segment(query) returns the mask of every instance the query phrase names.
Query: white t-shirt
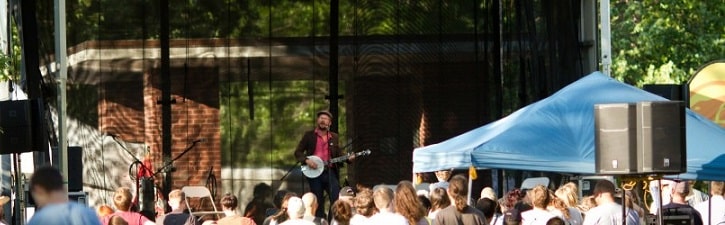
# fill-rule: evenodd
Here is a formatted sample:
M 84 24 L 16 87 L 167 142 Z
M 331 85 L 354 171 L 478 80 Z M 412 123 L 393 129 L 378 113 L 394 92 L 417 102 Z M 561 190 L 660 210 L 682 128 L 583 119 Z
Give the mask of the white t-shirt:
M 612 202 L 608 203 L 602 204 L 588 211 L 584 219 L 583 225 L 618 225 L 622 224 L 622 206 L 616 203 Z M 639 219 L 635 217 L 628 213 L 627 220 L 627 224 L 635 225 L 639 224 Z M 631 210 L 627 210 L 631 213 L 637 214 Z
M 723 223 L 725 223 L 725 199 L 719 195 L 715 195 L 710 198 L 710 200 L 702 202 L 694 206 L 694 207 L 700 214 L 705 225 L 711 224 L 713 225 Z M 708 201 L 712 201 L 711 210 L 713 214 L 712 218 L 710 218 L 710 223 L 707 223 L 709 213 L 708 210 L 709 205 Z
M 380 212 L 370 217 L 369 221 L 370 223 L 368 224 L 377 224 L 396 225 L 409 225 L 408 220 L 407 222 L 406 218 L 401 215 L 395 213 L 389 212 Z
M 278 225 L 315 225 L 314 223 L 303 219 L 290 219 Z
M 546 225 L 546 224 L 550 218 L 556 217 L 556 215 L 546 210 L 545 210 L 534 208 L 534 209 L 526 211 L 522 213 L 521 212 L 522 221 L 522 225 Z
M 371 218 L 373 217 L 366 217 L 362 215 L 358 214 L 353 215 L 353 216 L 350 221 L 350 225 L 366 225 L 371 224 Z

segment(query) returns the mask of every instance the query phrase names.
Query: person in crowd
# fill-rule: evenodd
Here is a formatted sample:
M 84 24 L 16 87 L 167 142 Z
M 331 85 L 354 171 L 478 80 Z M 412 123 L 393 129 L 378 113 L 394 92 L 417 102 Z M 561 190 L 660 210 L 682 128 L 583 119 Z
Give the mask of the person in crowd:
M 306 209 L 303 202 L 300 198 L 294 196 L 287 199 L 287 204 L 286 211 L 289 219 L 279 224 L 281 225 L 314 225 L 314 223 L 303 219 Z
M 644 210 L 635 203 L 637 198 L 633 193 L 635 193 L 631 191 L 625 191 L 624 194 L 625 198 L 624 201 L 626 210 L 627 220 L 630 221 L 634 221 L 636 222 L 630 225 L 637 225 L 641 224 L 644 220 L 643 220 L 641 215 L 644 215 Z M 620 196 L 620 199 L 619 197 L 614 201 L 620 202 L 622 201 Z
M 393 190 L 387 187 L 383 186 L 375 189 L 373 193 L 373 198 L 375 206 L 379 212 L 373 215 L 370 219 L 370 224 L 376 224 L 399 225 L 408 225 L 406 218 L 399 214 L 394 213 L 392 205 L 394 196 Z
M 435 188 L 430 194 L 431 208 L 428 214 L 428 217 L 432 220 L 434 220 L 436 216 L 440 211 L 441 210 L 451 205 L 450 200 L 445 189 L 441 188 Z
M 569 207 L 565 202 L 556 196 L 554 192 L 549 190 L 549 194 L 551 201 L 547 209 L 554 214 L 561 218 L 565 220 L 567 224 L 572 225 L 581 225 L 583 222 L 583 218 L 581 212 L 577 209 L 573 207 Z
M 341 188 L 339 194 L 338 200 L 342 200 L 343 202 L 347 203 L 352 206 L 353 204 L 353 199 L 354 199 L 356 194 L 352 188 L 353 187 L 348 186 L 344 186 L 346 187 Z
M 694 189 L 695 181 L 689 180 L 691 181 L 687 181 L 690 187 L 690 193 L 686 198 L 687 204 L 694 207 L 696 205 L 709 199 L 709 196 L 705 193 L 695 188 Z
M 502 214 L 505 213 L 514 208 L 518 203 L 522 201 L 522 197 L 519 189 L 513 189 L 505 194 L 500 200 L 499 198 L 499 205 Z M 520 210 L 519 213 L 520 215 Z
M 686 198 L 690 193 L 691 187 L 686 181 L 682 181 L 675 184 L 675 186 L 672 190 L 671 197 L 672 201 L 668 204 L 663 206 L 663 211 L 662 209 L 663 216 L 670 216 L 685 215 L 692 219 L 693 223 L 692 225 L 703 225 L 703 221 L 700 213 L 687 203 Z
M 427 216 L 427 215 L 431 208 L 431 203 L 428 197 L 421 195 L 417 195 L 417 197 L 420 202 L 422 207 L 423 207 L 426 218 Z
M 275 206 L 268 203 L 267 199 L 272 193 L 272 188 L 265 183 L 260 183 L 254 186 L 253 193 L 253 197 L 251 201 L 246 205 L 244 212 L 244 217 L 252 218 L 256 224 L 262 224 L 265 218 L 273 213 L 266 215 L 266 210 L 271 208 L 275 208 Z
M 448 181 L 451 175 L 452 171 L 452 169 L 450 170 L 442 170 L 434 172 L 438 182 L 430 184 L 429 186 L 429 190 L 431 193 L 434 189 L 439 188 L 447 189 L 449 184 L 449 182 Z
M 499 225 L 503 224 L 503 217 L 499 214 L 497 213 L 498 209 L 497 202 L 492 200 L 492 199 L 486 197 L 484 198 L 480 198 L 476 203 L 476 209 L 480 210 L 484 215 L 486 219 L 489 223 L 489 225 Z
M 128 225 L 128 222 L 127 222 L 122 218 L 120 216 L 110 215 L 110 217 L 108 221 L 108 225 Z
M 221 203 L 221 207 L 224 213 L 225 217 L 216 221 L 217 224 L 222 225 L 257 225 L 251 218 L 241 216 L 238 212 L 237 208 L 238 208 L 238 198 L 230 193 L 226 193 L 222 198 L 220 202 Z
M 350 225 L 351 218 L 353 217 L 353 214 L 351 205 L 345 201 L 341 200 L 338 200 L 333 204 L 331 208 L 331 212 L 333 215 L 332 221 L 331 225 Z
M 595 207 L 596 207 L 596 202 L 594 196 L 585 196 L 587 197 L 583 197 L 580 203 L 577 207 L 582 213 L 585 217 L 589 210 Z
M 706 225 L 714 225 L 722 223 L 725 223 L 725 199 L 723 198 L 723 194 L 725 186 L 723 181 L 712 181 L 710 184 L 710 192 L 711 196 L 709 200 L 702 202 L 698 204 L 694 207 L 700 214 L 702 218 Z M 710 214 L 710 209 L 713 214 Z
M 612 182 L 607 180 L 601 180 L 596 183 L 594 190 L 594 198 L 597 206 L 589 210 L 584 218 L 583 225 L 619 225 L 623 223 L 622 210 L 622 206 L 616 203 L 614 198 L 616 188 Z M 638 224 L 638 222 L 628 217 L 626 221 L 627 224 Z
M 553 217 L 557 216 L 548 210 L 548 207 L 551 202 L 551 198 L 549 194 L 547 189 L 542 185 L 537 185 L 526 194 L 530 198 L 533 209 L 526 211 L 521 212 L 522 224 L 527 225 L 545 225 L 547 221 Z
M 467 194 L 468 190 L 467 183 L 467 178 L 461 175 L 456 175 L 449 181 L 449 185 L 447 192 L 452 205 L 440 211 L 434 220 L 434 224 L 439 225 L 452 225 L 456 224 L 477 225 L 483 225 L 487 224 L 485 217 L 481 211 L 467 205 Z
M 304 204 L 306 211 L 305 209 L 305 214 L 302 218 L 306 220 L 312 222 L 317 225 L 328 225 L 328 221 L 323 218 L 315 216 L 316 214 L 317 206 L 318 202 L 317 201 L 316 196 L 314 193 L 308 192 L 303 195 L 302 200 Z
M 559 217 L 552 217 L 552 218 L 548 220 L 545 224 L 546 225 L 567 225 L 567 221 L 566 223 L 565 220 Z
M 175 189 L 169 192 L 168 203 L 172 211 L 160 217 L 156 221 L 158 225 L 176 225 L 195 224 L 200 225 L 200 223 L 195 216 L 191 215 L 187 209 L 185 201 L 185 193 L 179 189 Z
M 62 176 L 58 170 L 52 167 L 42 167 L 35 170 L 30 180 L 30 184 L 29 188 L 36 205 L 36 212 L 27 224 L 30 225 L 43 225 L 47 224 L 62 225 L 100 225 L 101 223 L 97 215 L 94 210 L 79 203 L 68 201 L 68 194 L 65 188 Z
M 650 205 L 649 210 L 649 214 L 657 214 L 660 205 L 664 205 L 669 204 L 671 200 L 670 201 L 671 186 L 674 186 L 675 182 L 671 180 L 651 180 L 649 185 L 651 196 L 660 196 L 660 191 L 662 194 L 662 201 L 660 204 L 660 198 L 654 198 Z
M 288 204 L 288 200 L 293 197 L 297 197 L 295 193 L 293 192 L 286 192 L 284 195 L 280 204 L 280 208 L 277 212 L 277 213 L 271 216 L 267 217 L 263 223 L 263 225 L 275 225 L 280 224 L 289 219 L 287 211 Z
M 273 198 L 273 207 L 271 208 L 267 208 L 265 211 L 265 219 L 270 216 L 275 215 L 282 209 L 282 202 L 289 192 L 290 191 L 284 190 L 278 190 Z
M 130 211 L 132 204 L 132 195 L 130 189 L 125 187 L 120 188 L 116 189 L 113 198 L 114 205 L 117 210 L 113 215 L 119 216 L 125 220 L 131 225 L 154 225 L 155 223 L 151 221 L 147 218 L 141 214 L 137 212 Z
M 373 196 L 373 192 L 369 189 L 361 189 L 358 193 L 354 200 L 354 205 L 357 212 L 350 220 L 350 225 L 363 225 L 370 224 L 370 219 L 376 212 L 377 214 L 377 209 L 374 204 Z
M 96 212 L 97 213 L 100 220 L 103 221 L 107 219 L 103 219 L 107 217 L 108 217 L 115 212 L 114 211 L 110 206 L 104 204 L 97 207 Z
M 418 200 L 415 189 L 410 181 L 400 181 L 396 187 L 394 198 L 394 203 L 393 203 L 395 212 L 405 217 L 409 224 L 426 225 L 430 225 L 430 222 L 428 221 L 426 216 L 427 214 L 421 202 Z
M 578 193 L 575 185 L 567 185 L 570 184 L 574 184 L 570 182 L 566 185 L 564 185 L 557 189 L 554 193 L 556 197 L 557 198 L 563 202 L 566 206 L 567 207 L 576 207 L 579 205 L 578 200 Z M 571 187 L 573 186 L 574 188 Z
M 313 155 L 319 157 L 324 162 L 334 158 L 339 157 L 343 154 L 338 141 L 338 134 L 330 130 L 332 123 L 333 115 L 327 111 L 321 111 L 317 113 L 317 126 L 312 130 L 305 132 L 298 145 L 294 153 L 296 160 L 312 169 L 316 169 L 323 166 L 323 171 L 321 175 L 315 178 L 306 178 L 311 190 L 316 196 L 321 203 L 316 211 L 318 217 L 324 217 L 324 192 L 327 192 L 331 204 L 335 202 L 339 196 L 340 188 L 338 178 L 338 171 L 342 164 L 316 165 L 314 161 L 306 157 Z M 354 161 L 355 155 L 353 154 L 347 161 L 348 163 Z
M 481 192 L 480 199 L 486 198 L 490 199 L 494 201 L 497 201 L 497 197 L 495 191 L 490 187 L 484 187 Z
M 506 225 L 520 225 L 522 224 L 522 220 L 520 212 L 517 209 L 513 208 L 504 213 L 504 220 L 503 224 Z

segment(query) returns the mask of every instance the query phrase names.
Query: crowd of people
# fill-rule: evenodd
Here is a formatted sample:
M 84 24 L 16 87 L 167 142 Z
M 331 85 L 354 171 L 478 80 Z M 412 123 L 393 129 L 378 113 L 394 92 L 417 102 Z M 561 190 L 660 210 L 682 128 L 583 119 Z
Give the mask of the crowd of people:
M 372 189 L 362 188 L 356 191 L 350 187 L 342 187 L 336 200 L 330 204 L 329 213 L 319 214 L 320 204 L 315 193 L 309 192 L 300 196 L 296 193 L 282 190 L 275 195 L 272 205 L 251 206 L 262 201 L 253 199 L 242 214 L 239 209 L 239 200 L 233 195 L 227 194 L 218 201 L 224 215 L 200 218 L 189 213 L 184 192 L 177 189 L 169 193 L 168 203 L 172 211 L 154 218 L 149 218 L 133 210 L 132 193 L 128 188 L 118 188 L 112 198 L 113 205 L 100 205 L 95 211 L 81 204 L 69 201 L 59 172 L 50 166 L 35 171 L 30 181 L 30 189 L 38 209 L 28 224 L 73 224 L 188 225 L 234 224 L 249 225 L 421 225 L 617 225 L 621 224 L 636 225 L 651 223 L 646 219 L 649 212 L 639 206 L 637 196 L 628 192 L 619 191 L 611 181 L 601 180 L 595 184 L 592 196 L 579 197 L 577 185 L 569 182 L 555 190 L 539 185 L 527 190 L 514 189 L 498 199 L 492 188 L 484 188 L 479 199 L 474 201 L 468 198 L 468 181 L 465 176 L 457 175 L 449 179 L 445 176 L 437 183 L 430 185 L 430 190 L 417 190 L 411 181 L 401 181 L 395 187 L 380 185 Z M 693 196 L 693 183 L 669 181 L 658 187 L 663 195 L 663 207 L 653 213 L 663 213 L 663 218 L 686 218 L 682 224 L 701 225 L 725 225 L 725 200 L 722 195 L 725 185 L 721 182 L 710 182 L 710 196 Z M 256 209 L 265 206 L 270 206 L 263 210 Z

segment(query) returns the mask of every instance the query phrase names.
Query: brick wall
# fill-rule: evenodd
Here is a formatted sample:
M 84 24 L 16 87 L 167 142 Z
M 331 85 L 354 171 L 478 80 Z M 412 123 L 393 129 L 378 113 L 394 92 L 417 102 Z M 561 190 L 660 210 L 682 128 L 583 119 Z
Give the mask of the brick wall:
M 144 115 L 143 92 L 143 80 L 136 81 L 114 82 L 107 82 L 100 85 L 100 100 L 98 103 L 99 129 L 103 132 L 117 135 L 126 142 L 144 143 Z
M 175 67 L 171 67 L 171 80 L 172 98 L 177 102 L 171 106 L 172 112 L 172 148 L 171 159 L 175 158 L 182 154 L 195 141 L 201 141 L 185 154 L 175 161 L 173 165 L 176 170 L 172 175 L 172 189 L 180 188 L 189 185 L 205 185 L 211 168 L 215 177 L 219 180 L 221 171 L 221 156 L 220 147 L 218 71 L 214 67 L 192 66 L 185 75 L 183 67 Z M 157 104 L 157 100 L 161 100 L 160 77 L 157 70 L 152 70 L 152 72 L 144 74 L 144 85 L 143 92 L 145 135 L 146 143 L 151 147 L 151 156 L 157 169 L 163 166 L 162 157 L 162 129 L 161 125 L 162 113 L 161 105 Z

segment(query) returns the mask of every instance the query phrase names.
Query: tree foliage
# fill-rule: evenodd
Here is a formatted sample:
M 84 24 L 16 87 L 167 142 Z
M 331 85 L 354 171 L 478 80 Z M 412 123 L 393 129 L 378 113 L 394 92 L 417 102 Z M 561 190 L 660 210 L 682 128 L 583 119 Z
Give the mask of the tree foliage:
M 721 0 L 710 1 L 690 0 L 667 0 L 645 1 L 621 0 L 613 3 L 612 10 L 612 22 L 613 76 L 628 83 L 639 85 L 655 83 L 680 83 L 688 80 L 697 69 L 708 62 L 725 57 L 725 1 Z

